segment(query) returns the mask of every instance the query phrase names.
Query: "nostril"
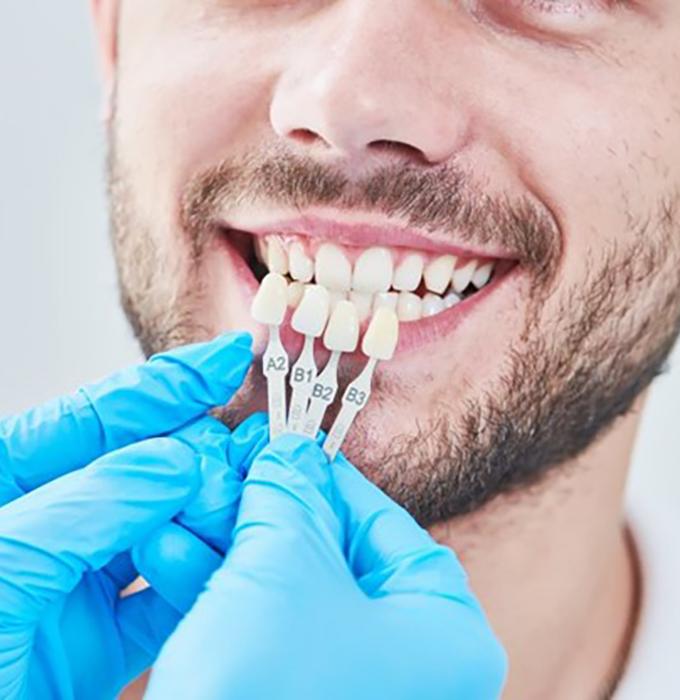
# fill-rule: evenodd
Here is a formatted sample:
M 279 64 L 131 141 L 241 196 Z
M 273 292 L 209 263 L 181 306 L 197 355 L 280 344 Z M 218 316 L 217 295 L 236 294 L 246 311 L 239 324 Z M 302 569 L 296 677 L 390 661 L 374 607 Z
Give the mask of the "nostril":
M 310 145 L 317 141 L 324 141 L 318 134 L 311 130 L 303 128 L 294 129 L 289 132 L 289 137 L 305 145 Z
M 381 139 L 372 141 L 368 145 L 369 149 L 381 152 L 390 155 L 395 155 L 417 161 L 425 164 L 429 162 L 424 152 L 408 143 L 392 140 Z

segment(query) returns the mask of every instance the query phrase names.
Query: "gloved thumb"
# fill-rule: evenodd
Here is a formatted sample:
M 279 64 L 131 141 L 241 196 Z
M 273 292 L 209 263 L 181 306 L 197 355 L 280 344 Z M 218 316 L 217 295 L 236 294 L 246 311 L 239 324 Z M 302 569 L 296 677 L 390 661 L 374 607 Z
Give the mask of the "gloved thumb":
M 414 519 L 410 514 L 370 481 L 340 454 L 336 458 L 330 468 L 334 478 L 336 509 L 344 524 L 349 564 L 361 588 L 370 596 L 398 593 L 433 593 L 456 596 L 468 596 L 467 576 L 455 553 L 449 548 L 439 545 Z
M 348 572 L 343 553 L 344 539 L 342 524 L 334 510 L 334 485 L 327 458 L 317 444 L 309 438 L 293 435 L 284 435 L 273 442 L 254 459 L 244 481 L 240 506 L 227 567 L 230 572 L 242 571 L 265 585 L 269 582 L 275 585 L 284 579 L 287 585 L 314 585 L 315 573 L 336 571 L 338 567 Z M 260 571 L 253 571 L 253 567 L 259 567 Z

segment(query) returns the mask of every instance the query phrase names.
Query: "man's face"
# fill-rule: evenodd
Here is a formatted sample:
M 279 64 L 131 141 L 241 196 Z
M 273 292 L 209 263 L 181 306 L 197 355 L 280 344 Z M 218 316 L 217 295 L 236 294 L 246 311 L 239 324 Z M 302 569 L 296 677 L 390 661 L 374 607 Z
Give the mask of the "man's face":
M 250 319 L 249 308 L 263 270 L 254 253 L 271 245 L 294 257 L 295 276 L 307 279 L 315 262 L 322 281 L 346 287 L 341 270 L 378 245 L 367 279 L 375 281 L 393 266 L 390 288 L 413 289 L 421 300 L 402 294 L 401 343 L 395 359 L 380 366 L 373 397 L 344 446 L 353 461 L 426 524 L 474 509 L 505 490 L 526 484 L 582 450 L 648 385 L 667 355 L 680 320 L 680 234 L 677 229 L 680 177 L 679 4 L 670 0 L 340 0 L 334 1 L 214 0 L 138 0 L 121 4 L 115 108 L 110 133 L 114 238 L 126 310 L 147 353 L 235 328 L 253 331 L 261 351 L 265 332 Z M 264 383 L 255 375 L 228 416 L 233 420 L 265 405 Z M 365 361 L 359 354 L 342 358 L 342 377 L 355 377 Z M 494 273 L 486 286 L 483 272 L 467 287 L 465 272 L 492 262 Z M 326 242 L 339 246 L 327 264 L 314 258 Z M 417 283 L 396 271 L 408 257 Z M 417 270 L 434 262 L 434 271 L 422 281 Z M 447 256 L 455 256 L 456 286 Z M 291 338 L 291 355 L 300 348 L 299 339 Z

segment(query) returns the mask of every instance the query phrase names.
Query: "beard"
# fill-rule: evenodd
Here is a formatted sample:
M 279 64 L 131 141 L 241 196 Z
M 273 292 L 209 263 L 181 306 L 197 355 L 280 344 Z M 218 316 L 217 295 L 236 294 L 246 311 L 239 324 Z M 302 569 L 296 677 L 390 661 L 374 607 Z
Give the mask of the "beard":
M 584 451 L 623 414 L 663 368 L 680 329 L 680 239 L 676 230 L 678 195 L 659 194 L 656 210 L 629 214 L 630 229 L 619 238 L 627 243 L 601 248 L 587 256 L 580 281 L 568 289 L 558 287 L 563 238 L 551 216 L 529 200 L 494 196 L 474 186 L 466 172 L 449 165 L 423 170 L 408 165 L 384 167 L 362 180 L 350 182 L 337 170 L 284 150 L 282 146 L 268 147 L 195 176 L 181 197 L 178 231 L 174 238 L 155 231 L 137 200 L 127 165 L 117 150 L 113 131 L 110 140 L 109 176 L 112 232 L 123 306 L 134 331 L 147 356 L 181 344 L 208 339 L 216 332 L 197 321 L 208 291 L 203 288 L 202 262 L 215 237 L 215 213 L 242 204 L 272 203 L 297 208 L 324 206 L 383 213 L 427 231 L 455 231 L 458 242 L 495 243 L 514 252 L 531 280 L 523 326 L 514 343 L 503 350 L 502 369 L 492 391 L 476 391 L 456 404 L 456 415 L 441 401 L 437 413 L 411 426 L 393 425 L 386 445 L 369 419 L 358 421 L 345 444 L 344 454 L 425 528 L 478 509 L 500 495 L 533 487 Z M 263 382 L 252 375 L 236 399 L 220 416 L 231 427 L 247 417 L 264 394 Z M 391 405 L 405 402 L 413 387 L 378 375 L 370 408 L 385 419 Z M 546 314 L 549 299 L 553 310 Z

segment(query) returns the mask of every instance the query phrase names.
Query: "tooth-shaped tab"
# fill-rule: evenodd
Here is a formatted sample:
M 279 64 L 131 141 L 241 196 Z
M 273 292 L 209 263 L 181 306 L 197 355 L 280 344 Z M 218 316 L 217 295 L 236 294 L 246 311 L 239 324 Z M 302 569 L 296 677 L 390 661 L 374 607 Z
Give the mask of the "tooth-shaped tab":
M 394 268 L 392 255 L 391 251 L 383 247 L 374 247 L 366 250 L 360 255 L 355 264 L 352 286 L 353 289 L 360 292 L 371 293 L 387 292 L 392 285 Z
M 305 283 L 310 282 L 314 275 L 314 262 L 306 253 L 303 246 L 300 242 L 294 242 L 291 246 L 289 252 L 289 266 L 290 276 L 295 280 Z
M 473 276 L 472 281 L 473 284 L 478 290 L 484 287 L 490 279 L 493 271 L 494 265 L 491 261 L 478 267 Z
M 396 268 L 393 280 L 393 286 L 395 290 L 412 292 L 416 290 L 420 285 L 423 276 L 424 266 L 424 259 L 422 255 L 415 253 L 411 253 L 406 255 Z
M 359 318 L 355 306 L 350 301 L 344 300 L 337 303 L 332 313 L 325 332 L 323 340 L 325 347 L 332 352 L 354 352 L 358 346 L 359 338 Z
M 339 302 L 347 299 L 347 293 L 339 291 L 330 291 L 329 295 L 330 301 L 330 312 L 332 313 L 336 306 Z
M 300 282 L 296 281 L 288 285 L 287 296 L 287 302 L 288 306 L 292 308 L 296 308 L 299 304 L 304 294 L 305 289 L 305 285 Z
M 403 291 L 399 295 L 397 310 L 398 316 L 400 322 L 411 322 L 420 320 L 422 317 L 422 300 L 418 295 L 413 293 Z
M 251 315 L 258 322 L 267 325 L 274 326 L 278 326 L 282 324 L 285 316 L 287 304 L 287 283 L 284 277 L 276 273 L 269 273 L 263 280 L 251 306 Z
M 399 295 L 395 292 L 388 292 L 384 293 L 379 293 L 375 295 L 373 309 L 376 310 L 379 308 L 390 308 L 396 312 Z
M 288 256 L 286 250 L 281 242 L 274 238 L 268 240 L 268 251 L 267 264 L 269 271 L 282 275 L 286 275 L 288 272 Z
M 352 271 L 351 264 L 345 255 L 342 249 L 333 244 L 325 243 L 317 251 L 315 268 L 316 282 L 329 290 L 338 291 L 349 291 L 351 285 Z
M 431 317 L 440 313 L 445 310 L 444 300 L 438 295 L 429 293 L 424 296 L 422 304 L 422 314 L 424 318 Z
M 363 338 L 362 345 L 362 352 L 368 357 L 379 360 L 389 360 L 393 357 L 397 347 L 399 332 L 399 322 L 396 313 L 388 308 L 380 308 L 375 313 Z
M 424 277 L 426 286 L 428 290 L 437 294 L 442 294 L 451 282 L 453 272 L 456 261 L 456 257 L 452 255 L 446 255 L 436 258 L 425 267 Z
M 373 309 L 373 295 L 361 292 L 351 291 L 349 295 L 349 299 L 354 305 L 357 311 L 360 321 L 364 321 L 370 317 Z
M 319 285 L 308 285 L 305 289 L 304 295 L 301 301 L 292 317 L 291 324 L 293 329 L 299 333 L 307 336 L 320 337 L 323 332 L 328 319 L 330 308 L 330 296 L 327 289 Z
M 454 270 L 452 277 L 452 285 L 455 292 L 461 294 L 468 287 L 471 282 L 477 266 L 476 260 L 471 260 L 463 266 Z

